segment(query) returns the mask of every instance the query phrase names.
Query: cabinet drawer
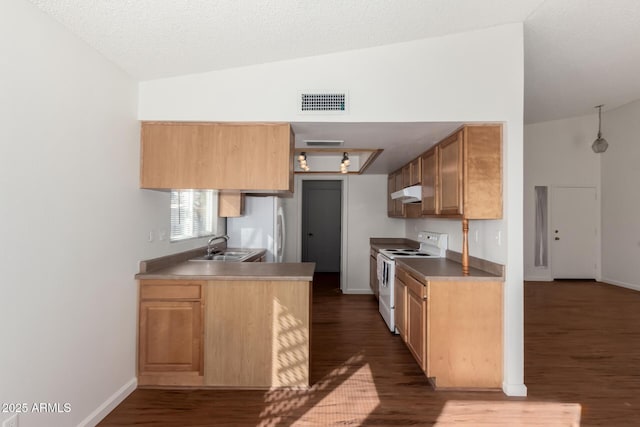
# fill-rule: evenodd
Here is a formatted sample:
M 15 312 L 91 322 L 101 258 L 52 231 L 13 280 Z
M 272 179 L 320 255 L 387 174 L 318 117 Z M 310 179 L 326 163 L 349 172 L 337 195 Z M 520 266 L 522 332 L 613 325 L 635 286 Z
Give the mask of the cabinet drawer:
M 201 300 L 201 283 L 195 282 L 165 281 L 167 282 L 142 282 L 140 286 L 140 300 Z
M 403 269 L 400 268 L 396 270 L 396 277 L 404 283 L 407 287 L 408 291 L 410 291 L 421 298 L 425 299 L 427 296 L 427 289 L 426 285 L 419 281 Z

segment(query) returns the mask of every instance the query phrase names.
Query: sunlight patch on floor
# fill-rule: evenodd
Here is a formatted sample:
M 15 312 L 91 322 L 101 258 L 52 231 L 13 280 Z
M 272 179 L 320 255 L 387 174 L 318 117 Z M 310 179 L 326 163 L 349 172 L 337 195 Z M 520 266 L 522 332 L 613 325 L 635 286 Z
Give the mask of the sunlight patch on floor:
M 380 403 L 375 387 L 372 373 L 368 364 L 361 365 L 363 358 L 360 354 L 352 357 L 341 366 L 330 373 L 308 390 L 286 390 L 282 389 L 269 391 L 265 396 L 266 407 L 260 415 L 261 420 L 258 426 L 263 427 L 281 425 L 286 419 L 290 422 L 295 419 L 293 424 L 325 426 L 336 422 L 345 423 L 349 425 L 361 425 Z M 313 406 L 308 409 L 309 404 Z
M 377 394 L 371 370 L 368 364 L 364 364 L 345 381 L 327 395 L 300 418 L 300 422 L 305 425 L 329 425 L 336 423 L 347 425 L 361 425 L 380 404 L 380 400 Z
M 440 427 L 459 426 L 463 425 L 478 427 L 502 426 L 545 427 L 553 426 L 558 427 L 580 427 L 581 405 L 569 403 L 535 402 L 520 401 L 516 402 L 492 401 L 448 401 L 443 408 L 434 426 Z

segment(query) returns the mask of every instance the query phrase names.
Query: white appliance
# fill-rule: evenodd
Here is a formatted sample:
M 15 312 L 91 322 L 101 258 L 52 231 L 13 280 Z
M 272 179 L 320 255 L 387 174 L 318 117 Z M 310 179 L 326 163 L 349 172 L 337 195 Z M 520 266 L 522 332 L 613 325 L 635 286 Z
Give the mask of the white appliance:
M 285 238 L 285 219 L 281 199 L 274 196 L 261 197 L 245 196 L 244 216 L 227 219 L 227 234 L 229 238 L 226 246 L 234 248 L 263 248 L 267 250 L 265 258 L 266 262 L 283 262 Z
M 398 333 L 395 321 L 395 292 L 394 288 L 395 274 L 395 259 L 400 258 L 432 258 L 445 257 L 448 244 L 448 234 L 423 231 L 418 234 L 418 240 L 421 246 L 417 249 L 395 248 L 381 249 L 377 257 L 377 273 L 379 285 L 379 311 L 381 315 L 391 332 Z

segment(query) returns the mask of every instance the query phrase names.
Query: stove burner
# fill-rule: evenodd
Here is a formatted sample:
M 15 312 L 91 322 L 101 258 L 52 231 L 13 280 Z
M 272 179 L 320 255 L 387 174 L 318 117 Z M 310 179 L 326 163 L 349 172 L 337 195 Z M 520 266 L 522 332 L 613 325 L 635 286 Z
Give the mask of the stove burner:
M 384 249 L 382 252 L 387 255 L 399 257 L 433 257 L 434 255 L 428 253 L 422 252 L 416 249 L 394 248 Z

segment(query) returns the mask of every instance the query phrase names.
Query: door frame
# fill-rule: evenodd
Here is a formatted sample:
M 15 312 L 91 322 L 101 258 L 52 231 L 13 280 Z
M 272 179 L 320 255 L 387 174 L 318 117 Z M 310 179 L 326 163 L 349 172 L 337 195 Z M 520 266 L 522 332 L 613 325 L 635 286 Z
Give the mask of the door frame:
M 296 208 L 296 215 L 297 219 L 295 228 L 296 256 L 297 261 L 300 262 L 302 254 L 302 246 L 301 242 L 302 232 L 302 185 L 303 181 L 341 181 L 342 188 L 341 193 L 341 247 L 340 288 L 343 293 L 346 293 L 348 272 L 348 253 L 347 249 L 348 221 L 348 212 L 346 204 L 348 200 L 348 184 L 347 176 L 323 175 L 308 175 L 296 174 L 294 178 L 294 197 Z
M 550 191 L 548 195 L 548 220 L 547 240 L 549 243 L 549 266 L 548 268 L 550 280 L 554 280 L 553 265 L 553 245 L 552 243 L 554 235 L 553 231 L 554 225 L 554 208 L 552 205 L 558 188 L 587 188 L 595 190 L 596 200 L 595 225 L 596 229 L 595 250 L 595 280 L 602 281 L 601 254 L 601 247 L 602 243 L 601 234 L 601 217 L 602 201 L 599 186 L 581 185 L 554 185 L 549 187 Z

